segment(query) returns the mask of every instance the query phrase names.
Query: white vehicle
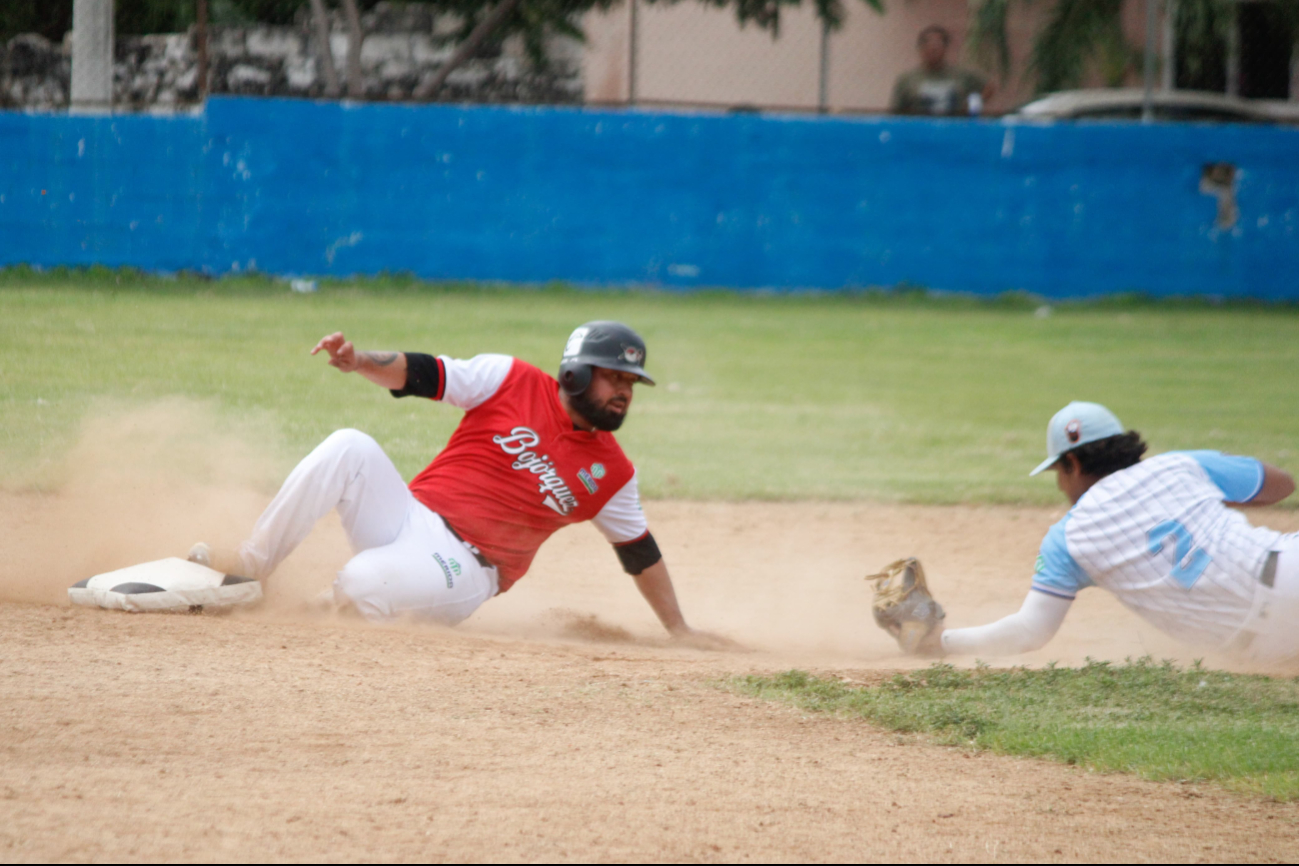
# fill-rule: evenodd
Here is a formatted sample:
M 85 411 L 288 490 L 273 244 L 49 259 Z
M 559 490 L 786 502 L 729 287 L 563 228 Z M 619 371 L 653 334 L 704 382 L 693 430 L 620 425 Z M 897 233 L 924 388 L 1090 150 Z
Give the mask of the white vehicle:
M 1299 124 L 1299 103 L 1276 100 L 1249 100 L 1214 92 L 1176 90 L 1153 92 L 1154 120 L 1161 121 L 1228 123 L 1284 123 Z M 1145 95 L 1141 88 L 1107 88 L 1063 91 L 1047 95 L 1026 104 L 1006 115 L 1005 119 L 1014 121 L 1099 120 L 1141 120 Z

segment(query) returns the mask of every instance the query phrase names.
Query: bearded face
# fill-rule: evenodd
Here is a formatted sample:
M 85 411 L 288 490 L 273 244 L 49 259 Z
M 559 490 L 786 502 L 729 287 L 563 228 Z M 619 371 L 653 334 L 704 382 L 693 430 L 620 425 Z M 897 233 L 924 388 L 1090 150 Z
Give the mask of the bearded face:
M 633 395 L 633 386 L 638 380 L 637 376 L 627 372 L 595 367 L 590 384 L 582 393 L 569 397 L 571 406 L 595 429 L 609 432 L 616 431 L 622 424 L 629 410 Z
M 570 397 L 572 405 L 595 429 L 610 432 L 618 430 L 626 418 L 627 410 L 627 401 L 618 396 L 602 400 L 592 395 L 593 389 L 588 388 L 584 393 Z

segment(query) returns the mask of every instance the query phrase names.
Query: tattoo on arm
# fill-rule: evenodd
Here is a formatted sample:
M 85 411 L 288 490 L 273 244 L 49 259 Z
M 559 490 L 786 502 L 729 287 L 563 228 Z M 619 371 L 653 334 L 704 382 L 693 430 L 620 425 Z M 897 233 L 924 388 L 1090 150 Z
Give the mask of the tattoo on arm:
M 385 367 L 390 365 L 395 362 L 399 354 L 398 352 L 372 352 L 368 351 L 360 353 L 366 358 L 379 367 Z

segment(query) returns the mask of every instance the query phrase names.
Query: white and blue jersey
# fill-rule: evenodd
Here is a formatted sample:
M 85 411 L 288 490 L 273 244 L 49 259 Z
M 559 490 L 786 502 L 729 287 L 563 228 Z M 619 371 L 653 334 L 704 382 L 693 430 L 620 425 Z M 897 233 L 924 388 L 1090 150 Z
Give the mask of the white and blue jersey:
M 1224 502 L 1247 503 L 1261 491 L 1265 467 L 1253 458 L 1224 455 L 1213 450 L 1161 454 L 1099 480 L 1044 537 L 1033 580 L 1033 590 L 1071 600 L 1081 589 L 1095 585 L 1111 591 L 1121 603 L 1168 634 L 1209 649 L 1218 649 L 1233 638 L 1249 616 L 1265 559 L 1282 534 L 1250 524 L 1243 514 L 1225 507 Z

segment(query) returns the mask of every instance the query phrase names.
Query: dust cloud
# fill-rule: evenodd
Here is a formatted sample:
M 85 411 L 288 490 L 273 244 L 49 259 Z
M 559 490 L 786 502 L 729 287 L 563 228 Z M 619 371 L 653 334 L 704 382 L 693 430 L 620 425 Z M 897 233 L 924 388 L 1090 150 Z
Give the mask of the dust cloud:
M 274 489 L 284 463 L 264 443 L 273 440 L 266 429 L 251 421 L 236 421 L 218 413 L 211 404 L 176 398 L 133 407 L 100 403 L 84 418 L 75 446 L 37 478 L 10 479 L 0 491 L 0 510 L 7 528 L 0 542 L 0 600 L 66 604 L 66 587 L 94 574 L 168 556 L 184 556 L 193 542 L 234 543 L 250 527 Z
M 987 622 L 1019 609 L 1040 539 L 1064 509 L 991 506 L 922 506 L 881 503 L 647 501 L 645 507 L 690 625 L 730 637 L 781 666 L 891 668 L 914 665 L 871 620 L 868 574 L 900 556 L 918 555 L 953 628 Z M 97 573 L 168 556 L 183 556 L 195 540 L 230 550 L 244 537 L 298 455 L 279 447 L 271 425 L 221 414 L 210 404 L 176 398 L 140 406 L 99 406 L 88 415 L 75 446 L 46 478 L 0 488 L 0 601 L 67 604 L 66 587 Z M 560 531 L 542 548 L 530 573 L 508 592 L 489 602 L 456 631 L 499 639 L 633 645 L 677 653 L 649 608 L 594 527 L 579 525 Z M 1198 657 L 1133 616 L 1102 590 L 1080 594 L 1060 632 L 1045 650 L 1003 662 L 1081 664 L 1087 657 L 1119 661 L 1148 655 L 1187 663 Z M 267 583 L 267 602 L 245 616 L 300 620 L 307 616 L 327 627 L 343 627 L 339 621 L 311 612 L 308 601 L 328 585 L 351 553 L 338 520 L 331 515 Z M 1250 515 L 1253 520 L 1287 532 L 1299 529 L 1299 512 L 1274 510 Z
M 987 623 L 1019 609 L 1027 591 L 1041 538 L 1065 509 L 994 506 L 923 506 L 865 502 L 847 503 L 807 502 L 742 503 L 651 501 L 644 505 L 690 625 L 735 639 L 774 665 L 811 668 L 892 669 L 930 664 L 902 656 L 893 641 L 874 624 L 870 611 L 872 588 L 863 577 L 900 556 L 920 557 L 933 591 L 946 608 L 949 627 Z M 639 646 L 664 646 L 663 631 L 606 544 L 593 529 L 579 525 L 557 534 L 542 549 L 530 573 L 507 593 L 488 603 L 459 629 L 499 637 L 555 638 L 625 644 L 624 630 Z M 1088 658 L 1118 662 L 1148 656 L 1189 664 L 1205 653 L 1179 644 L 1126 610 L 1107 592 L 1095 590 L 1080 594 L 1059 633 L 1044 650 L 1006 659 L 985 659 L 1000 664 L 1083 664 Z M 1273 510 L 1250 514 L 1254 521 L 1285 531 L 1299 530 L 1299 512 Z M 1239 670 L 1229 659 L 1208 656 L 1210 665 Z M 610 628 L 620 629 L 617 639 L 603 636 Z M 976 659 L 951 658 L 957 664 L 973 664 Z M 597 617 L 587 623 L 577 618 L 585 613 Z

